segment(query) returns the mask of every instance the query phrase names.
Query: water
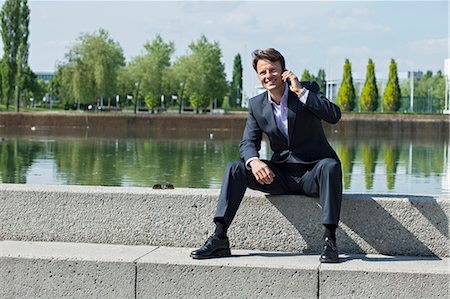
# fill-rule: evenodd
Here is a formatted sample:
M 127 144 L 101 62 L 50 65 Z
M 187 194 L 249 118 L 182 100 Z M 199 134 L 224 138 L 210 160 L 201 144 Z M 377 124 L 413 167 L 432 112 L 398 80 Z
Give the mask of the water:
M 171 183 L 178 187 L 203 188 L 220 188 L 225 165 L 228 161 L 239 159 L 238 138 L 235 133 L 200 130 L 191 133 L 155 132 L 132 138 L 116 138 L 100 135 L 91 136 L 89 131 L 83 132 L 78 131 L 71 137 L 63 136 L 51 131 L 20 133 L 8 131 L 0 131 L 2 138 L 0 142 L 0 178 L 3 183 L 75 185 L 130 186 L 150 187 L 157 183 L 162 184 Z M 346 136 L 337 132 L 329 134 L 330 142 L 342 160 L 344 179 L 344 192 L 396 194 L 450 194 L 450 185 L 449 140 L 445 137 L 439 137 L 422 134 L 415 136 L 396 136 L 380 134 L 362 134 Z M 271 154 L 268 144 L 263 142 L 261 153 L 263 158 L 269 158 Z

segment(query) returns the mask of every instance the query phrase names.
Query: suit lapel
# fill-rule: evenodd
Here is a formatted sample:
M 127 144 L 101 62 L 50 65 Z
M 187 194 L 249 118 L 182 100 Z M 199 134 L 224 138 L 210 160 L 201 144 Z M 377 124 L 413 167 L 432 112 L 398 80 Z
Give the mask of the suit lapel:
M 290 142 L 293 136 L 294 129 L 295 125 L 295 122 L 297 114 L 298 106 L 300 102 L 300 101 L 297 96 L 296 97 L 293 93 L 289 92 L 288 95 L 288 101 L 287 105 L 288 109 L 288 128 L 289 142 Z
M 274 134 L 287 141 L 285 137 L 281 131 L 278 128 L 276 123 L 272 105 L 268 100 L 268 97 L 266 92 L 263 101 L 263 116 L 267 121 L 268 127 L 266 128 Z

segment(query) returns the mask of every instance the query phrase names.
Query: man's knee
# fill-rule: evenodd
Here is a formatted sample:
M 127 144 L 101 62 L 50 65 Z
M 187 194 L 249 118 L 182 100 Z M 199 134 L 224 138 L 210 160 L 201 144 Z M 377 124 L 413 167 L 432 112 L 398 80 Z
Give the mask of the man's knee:
M 228 163 L 226 167 L 226 172 L 230 173 L 234 175 L 237 173 L 244 173 L 245 175 L 245 163 L 239 160 L 235 160 Z
M 319 162 L 320 164 L 321 172 L 325 174 L 340 175 L 341 173 L 341 164 L 336 160 L 331 158 L 327 158 L 325 159 L 324 159 Z

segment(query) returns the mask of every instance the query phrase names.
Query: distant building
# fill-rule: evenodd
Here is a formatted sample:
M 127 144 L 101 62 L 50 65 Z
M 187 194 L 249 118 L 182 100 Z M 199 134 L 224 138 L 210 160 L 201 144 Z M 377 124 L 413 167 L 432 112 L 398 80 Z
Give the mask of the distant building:
M 43 80 L 46 84 L 50 81 L 55 77 L 55 73 L 53 72 L 35 72 L 37 79 Z

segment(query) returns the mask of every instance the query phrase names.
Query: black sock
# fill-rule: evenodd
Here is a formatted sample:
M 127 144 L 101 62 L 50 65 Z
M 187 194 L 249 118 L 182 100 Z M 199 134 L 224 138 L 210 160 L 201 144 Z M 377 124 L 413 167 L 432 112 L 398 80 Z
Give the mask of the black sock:
M 336 231 L 337 225 L 331 224 L 324 224 L 325 229 L 324 232 L 324 238 L 327 237 L 334 241 L 334 242 L 336 241 L 336 237 L 335 233 Z
M 224 239 L 227 238 L 227 227 L 225 221 L 222 219 L 216 219 L 215 222 L 216 226 L 214 234 L 220 238 L 220 239 Z

